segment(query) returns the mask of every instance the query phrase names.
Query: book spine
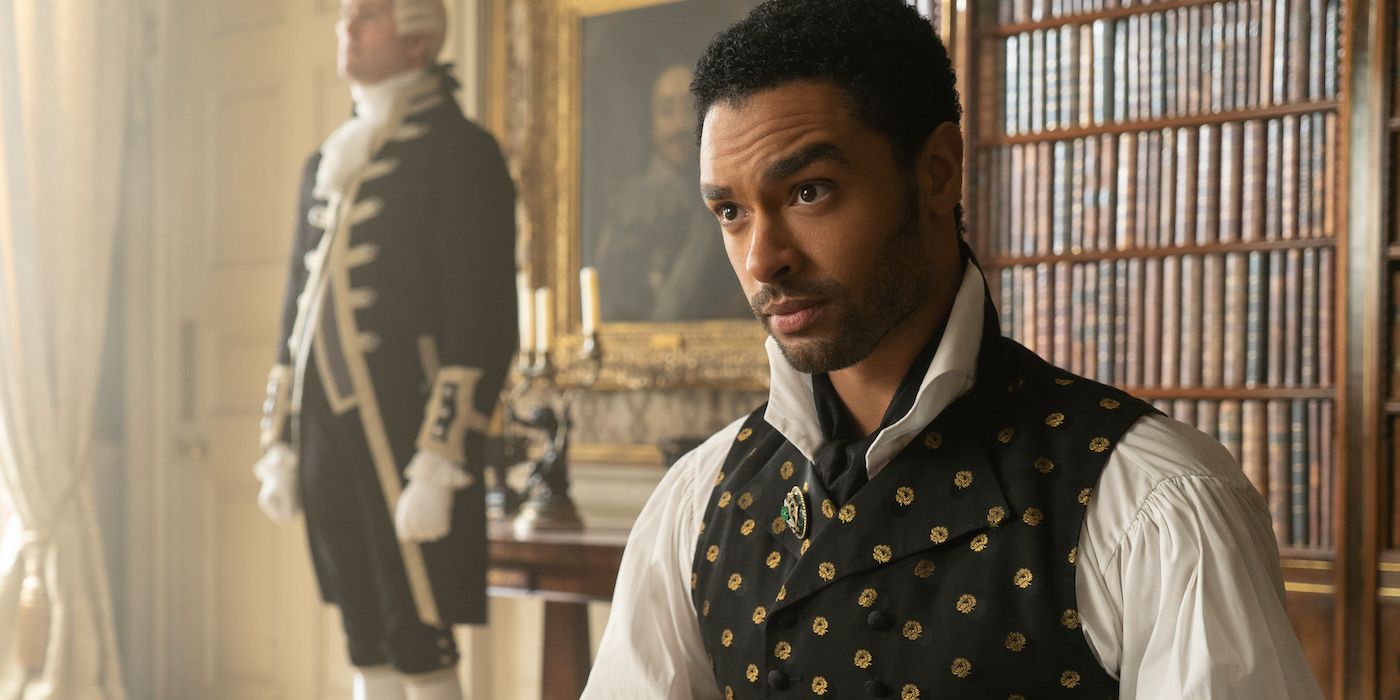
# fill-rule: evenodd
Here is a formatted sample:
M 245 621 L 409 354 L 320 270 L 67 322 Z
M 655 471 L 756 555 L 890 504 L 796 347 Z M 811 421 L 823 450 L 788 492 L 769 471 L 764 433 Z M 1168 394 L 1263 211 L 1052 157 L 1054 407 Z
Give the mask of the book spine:
M 1199 142 L 1196 129 L 1191 127 L 1183 127 L 1177 130 L 1176 142 L 1177 148 L 1176 219 L 1176 229 L 1173 243 L 1178 246 L 1186 246 L 1195 242 L 1197 205 L 1199 176 L 1199 160 L 1197 154 Z
M 1281 229 L 1280 236 L 1284 239 L 1298 239 L 1297 203 L 1298 195 L 1298 118 L 1290 114 L 1281 119 L 1281 129 L 1282 167 L 1280 189 Z
M 1224 322 L 1222 384 L 1228 387 L 1237 387 L 1245 384 L 1248 349 L 1248 255 L 1236 252 L 1225 254 L 1224 288 L 1223 292 L 1225 313 Z
M 1066 166 L 1070 169 L 1068 196 L 1067 226 L 1068 230 L 1067 240 L 1068 252 L 1076 254 L 1081 253 L 1084 249 L 1085 209 L 1085 182 L 1087 173 L 1085 140 L 1081 138 L 1072 141 L 1070 159 Z
M 1241 465 L 1246 476 L 1266 500 L 1272 498 L 1269 490 L 1268 457 L 1266 447 L 1267 431 L 1266 412 L 1264 402 L 1256 400 L 1244 400 L 1241 407 Z
M 1318 265 L 1317 249 L 1308 248 L 1301 251 L 1300 328 L 1299 357 L 1299 385 L 1309 387 L 1317 385 L 1318 374 L 1316 345 L 1317 341 L 1318 299 L 1317 273 Z
M 1181 286 L 1181 257 L 1171 256 L 1162 259 L 1162 302 L 1161 323 L 1162 327 L 1161 360 L 1161 387 L 1168 388 L 1177 386 L 1180 371 L 1179 352 L 1182 329 L 1181 322 L 1182 291 Z
M 1219 235 L 1220 173 L 1220 154 L 1221 150 L 1220 131 L 1215 125 L 1206 124 L 1199 128 L 1199 182 L 1202 183 L 1196 202 L 1197 207 L 1195 241 L 1198 245 L 1207 245 L 1216 242 Z
M 1333 270 L 1334 250 L 1325 248 L 1318 250 L 1318 283 L 1319 287 L 1318 304 L 1318 334 L 1317 349 L 1318 383 L 1325 388 L 1333 385 L 1334 329 L 1334 316 L 1333 318 L 1335 279 Z
M 1128 91 L 1129 57 L 1137 54 L 1130 54 L 1128 42 L 1128 20 L 1121 19 L 1113 22 L 1112 28 L 1113 32 L 1112 47 L 1114 52 L 1113 57 L 1114 67 L 1112 85 L 1112 121 L 1121 122 L 1128 120 Z
M 1016 298 L 1016 290 L 1014 280 L 1016 271 L 1012 268 L 1004 268 L 999 271 L 1000 285 L 1000 295 L 998 307 L 1001 331 L 1002 335 L 1013 339 L 1017 338 L 1016 325 L 1016 315 L 1017 305 L 1013 302 Z
M 1285 308 L 1285 283 L 1283 251 L 1275 250 L 1269 252 L 1269 264 L 1267 273 L 1269 300 L 1268 306 L 1267 343 L 1267 368 L 1266 381 L 1269 386 L 1282 386 L 1284 379 Z
M 1044 80 L 1043 92 L 1039 95 L 1043 102 L 1043 129 L 1048 131 L 1060 128 L 1060 94 L 1061 88 L 1060 79 L 1064 69 L 1060 64 L 1060 32 L 1053 28 L 1043 32 L 1043 56 L 1039 59 L 1043 62 Z M 1041 44 L 1036 44 L 1039 49 Z
M 1162 258 L 1148 258 L 1143 261 L 1144 273 L 1144 290 L 1143 367 L 1142 386 L 1152 387 L 1161 384 L 1161 372 L 1163 336 L 1162 319 L 1163 292 L 1162 287 Z
M 1125 261 L 1120 261 L 1120 270 L 1125 270 L 1126 283 L 1127 313 L 1119 316 L 1124 317 L 1127 348 L 1125 354 L 1125 371 L 1122 381 L 1128 387 L 1144 386 L 1143 366 L 1144 362 L 1143 299 L 1144 291 L 1143 259 L 1133 258 Z
M 1321 518 L 1322 469 L 1321 456 L 1321 416 L 1320 401 L 1313 399 L 1307 401 L 1307 458 L 1308 474 L 1305 489 L 1307 500 L 1308 524 L 1308 545 L 1312 547 L 1320 547 L 1323 526 Z
M 1166 39 L 1164 32 L 1164 17 L 1160 12 L 1141 16 L 1143 29 L 1146 34 L 1147 53 L 1138 64 L 1147 71 L 1147 79 L 1139 86 L 1147 90 L 1143 100 L 1146 114 L 1154 119 L 1161 118 L 1165 113 L 1166 88 L 1163 74 L 1164 68 L 1164 46 Z
M 1289 439 L 1290 517 L 1291 542 L 1296 545 L 1306 545 L 1309 538 L 1308 488 L 1307 419 L 1306 401 L 1295 400 L 1290 402 L 1290 422 L 1291 432 Z
M 1102 304 L 1099 292 L 1099 272 L 1098 263 L 1090 262 L 1084 264 L 1085 305 L 1084 318 L 1084 331 L 1083 376 L 1098 380 L 1101 375 L 1098 368 L 1099 331 L 1098 324 Z
M 1290 0 L 1289 17 L 1289 51 L 1287 100 L 1300 101 L 1307 98 L 1309 65 L 1311 61 L 1309 57 L 1309 35 L 1312 34 L 1310 24 L 1311 14 L 1309 10 L 1309 0 Z M 1320 51 L 1311 55 L 1315 58 L 1320 57 Z
M 1072 306 L 1070 310 L 1070 341 L 1068 370 L 1074 374 L 1086 376 L 1086 366 L 1084 360 L 1084 352 L 1087 328 L 1085 316 L 1087 304 L 1084 269 L 1084 264 L 1073 264 L 1070 273 L 1072 291 L 1071 296 Z
M 1278 0 L 1261 0 L 1261 6 L 1259 28 L 1259 47 L 1257 57 L 1257 69 L 1259 77 L 1258 105 L 1265 106 L 1275 104 L 1274 95 L 1274 48 L 1275 8 Z
M 1119 194 L 1114 186 L 1117 178 L 1117 138 L 1112 134 L 1101 135 L 1100 147 L 1098 151 L 1101 166 L 1099 178 L 1100 190 L 1098 205 L 1099 220 L 1096 226 L 1098 231 L 1098 250 L 1110 250 L 1114 248 L 1114 216 Z
M 1320 537 L 1320 547 L 1329 548 L 1333 547 L 1334 499 L 1333 486 L 1335 482 L 1333 477 L 1335 461 L 1333 456 L 1335 447 L 1334 434 L 1333 402 L 1324 400 L 1321 405 L 1321 429 L 1320 433 L 1322 465 L 1320 491 L 1322 531 Z
M 1264 150 L 1264 129 L 1263 122 L 1253 120 L 1244 123 L 1241 184 L 1240 239 L 1244 241 L 1256 241 L 1264 239 L 1265 208 L 1268 203 L 1262 192 L 1265 182 L 1266 157 Z
M 1301 303 L 1301 251 L 1297 249 L 1284 251 L 1284 291 L 1282 299 L 1284 303 L 1283 358 L 1283 386 L 1290 387 L 1298 386 L 1300 375 L 1301 315 L 1300 311 Z
M 1037 178 L 1034 183 L 1038 191 L 1036 197 L 1036 222 L 1032 234 L 1035 240 L 1035 254 L 1045 256 L 1051 253 L 1053 226 L 1054 187 L 1055 175 L 1052 144 L 1047 142 L 1036 143 Z
M 1256 386 L 1265 381 L 1267 376 L 1268 356 L 1267 333 L 1266 326 L 1268 318 L 1268 300 L 1266 296 L 1268 286 L 1266 253 L 1261 251 L 1248 252 L 1246 327 L 1245 386 L 1250 387 Z
M 1224 27 L 1225 19 L 1224 5 L 1219 3 L 1210 6 L 1209 26 L 1204 36 L 1209 45 L 1210 67 L 1209 83 L 1210 87 L 1210 112 L 1224 111 L 1225 107 Z
M 1245 96 L 1245 105 L 1250 108 L 1259 106 L 1260 62 L 1260 44 L 1262 4 L 1261 0 L 1248 0 L 1248 16 L 1245 32 L 1246 37 L 1245 72 L 1246 79 Z
M 1055 363 L 1053 340 L 1054 292 L 1051 266 L 1047 263 L 1041 263 L 1035 266 L 1036 324 L 1036 351 L 1048 362 Z
M 1200 257 L 1195 255 L 1186 255 L 1181 257 L 1181 276 L 1180 359 L 1180 370 L 1179 385 L 1185 388 L 1201 386 L 1202 340 L 1202 270 Z
M 1009 193 L 1009 220 L 1008 245 L 1005 250 L 1011 254 L 1026 254 L 1025 243 L 1027 236 L 1026 193 L 1027 169 L 1026 156 L 1030 149 L 1023 145 L 1015 145 L 1010 148 L 1010 167 L 1005 176 L 1005 185 Z
M 1070 145 L 1064 141 L 1057 141 L 1052 146 L 1052 200 L 1050 210 L 1051 220 L 1049 230 L 1051 241 L 1051 253 L 1061 255 L 1069 250 L 1070 209 L 1069 204 L 1070 170 L 1071 166 L 1069 150 Z
M 1055 291 L 1051 303 L 1051 311 L 1053 315 L 1053 337 L 1055 362 L 1063 366 L 1071 364 L 1071 314 L 1068 309 L 1056 308 L 1055 300 L 1071 299 L 1072 295 L 1072 276 L 1070 263 L 1062 261 L 1055 263 L 1051 274 L 1053 287 Z
M 1157 189 L 1156 184 L 1158 164 L 1154 163 L 1152 145 L 1155 132 L 1139 133 L 1136 140 L 1137 160 L 1136 187 L 1134 193 L 1131 240 L 1134 247 L 1139 249 L 1158 245 L 1155 232 L 1149 221 L 1155 207 Z
M 1020 82 L 1019 51 L 1020 36 L 1014 35 L 1006 38 L 1002 48 L 1005 61 L 1005 68 L 1002 78 L 1004 82 L 1004 91 L 1002 97 L 1005 113 L 1004 130 L 1007 135 L 1016 135 L 1020 133 L 1018 108 L 1020 101 L 1019 97 L 1025 88 Z
M 1220 139 L 1219 170 L 1218 240 L 1222 242 L 1234 242 L 1241 239 L 1240 225 L 1243 169 L 1241 163 L 1242 153 L 1241 124 L 1234 122 L 1221 125 L 1219 132 Z
M 1268 426 L 1267 430 L 1268 460 L 1269 503 L 1275 535 L 1281 545 L 1291 544 L 1291 495 L 1290 486 L 1289 418 L 1288 401 L 1270 400 L 1267 404 Z
M 1202 284 L 1201 301 L 1201 385 L 1207 387 L 1219 387 L 1223 384 L 1225 342 L 1226 338 L 1224 299 L 1224 257 L 1219 254 L 1204 255 L 1201 261 Z
M 1137 134 L 1129 132 L 1118 136 L 1118 161 L 1120 165 L 1117 179 L 1116 226 L 1114 244 L 1117 250 L 1125 250 L 1133 247 L 1135 230 L 1134 220 L 1137 201 L 1136 192 L 1136 180 L 1140 173 L 1137 161 L 1138 151 L 1136 147 Z
M 1114 292 L 1116 288 L 1113 262 L 1106 260 L 1098 263 L 1098 281 L 1099 295 L 1097 333 L 1097 365 L 1098 372 L 1095 378 L 1102 383 L 1114 383 L 1115 349 L 1114 335 L 1116 331 L 1114 320 L 1115 314 L 1115 300 L 1122 297 L 1116 297 Z
M 1115 310 L 1113 321 L 1113 371 L 1111 383 L 1120 386 L 1125 384 L 1127 375 L 1128 333 L 1128 284 L 1127 261 L 1121 259 L 1108 263 L 1113 266 Z

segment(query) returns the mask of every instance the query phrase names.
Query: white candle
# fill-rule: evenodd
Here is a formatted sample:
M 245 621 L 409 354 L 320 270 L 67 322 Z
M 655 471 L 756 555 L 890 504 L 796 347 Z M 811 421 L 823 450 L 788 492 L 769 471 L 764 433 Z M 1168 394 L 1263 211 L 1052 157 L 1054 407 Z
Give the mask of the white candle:
M 534 299 L 531 291 L 529 273 L 520 270 L 517 274 L 517 292 L 519 349 L 521 353 L 527 353 L 534 349 L 535 341 Z
M 580 287 L 582 307 L 582 334 L 586 337 L 591 337 L 595 335 L 600 324 L 599 309 L 599 283 L 597 270 L 592 267 L 585 267 L 580 270 Z
M 543 287 L 535 290 L 535 316 L 536 326 L 535 349 L 537 353 L 544 354 L 550 351 L 553 339 L 553 327 L 551 323 L 552 291 Z

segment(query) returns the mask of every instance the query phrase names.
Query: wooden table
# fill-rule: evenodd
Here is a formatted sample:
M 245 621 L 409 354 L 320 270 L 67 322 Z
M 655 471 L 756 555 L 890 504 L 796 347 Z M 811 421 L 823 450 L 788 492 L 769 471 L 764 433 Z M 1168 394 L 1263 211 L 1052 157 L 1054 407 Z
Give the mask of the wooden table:
M 587 602 L 611 600 L 627 532 L 622 530 L 591 530 L 563 533 L 539 533 L 521 539 L 507 526 L 493 526 L 489 533 L 488 593 L 493 596 L 543 599 L 545 606 L 542 687 L 542 700 L 577 700 L 582 693 L 590 668 L 590 639 L 587 612 Z

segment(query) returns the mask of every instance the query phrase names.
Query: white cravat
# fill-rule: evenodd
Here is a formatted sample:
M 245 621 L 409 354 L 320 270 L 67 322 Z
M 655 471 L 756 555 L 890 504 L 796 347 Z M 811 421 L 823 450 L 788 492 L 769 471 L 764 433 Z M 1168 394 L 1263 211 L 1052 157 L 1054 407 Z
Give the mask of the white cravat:
M 351 91 L 355 106 L 355 114 L 334 130 L 326 139 L 321 148 L 321 160 L 317 170 L 314 193 L 323 199 L 333 193 L 340 193 L 344 186 L 369 160 L 375 136 L 393 116 L 395 101 L 420 80 L 425 72 L 421 70 L 412 70 L 370 85 L 352 84 Z

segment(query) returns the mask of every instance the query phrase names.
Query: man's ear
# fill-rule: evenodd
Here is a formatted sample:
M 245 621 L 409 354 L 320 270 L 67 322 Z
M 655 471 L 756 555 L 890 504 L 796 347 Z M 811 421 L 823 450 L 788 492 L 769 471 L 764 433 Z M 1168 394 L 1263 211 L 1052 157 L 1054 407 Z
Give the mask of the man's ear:
M 921 197 L 932 214 L 951 214 L 954 208 L 962 200 L 964 144 L 959 126 L 951 122 L 943 122 L 926 139 L 916 162 L 916 168 Z

